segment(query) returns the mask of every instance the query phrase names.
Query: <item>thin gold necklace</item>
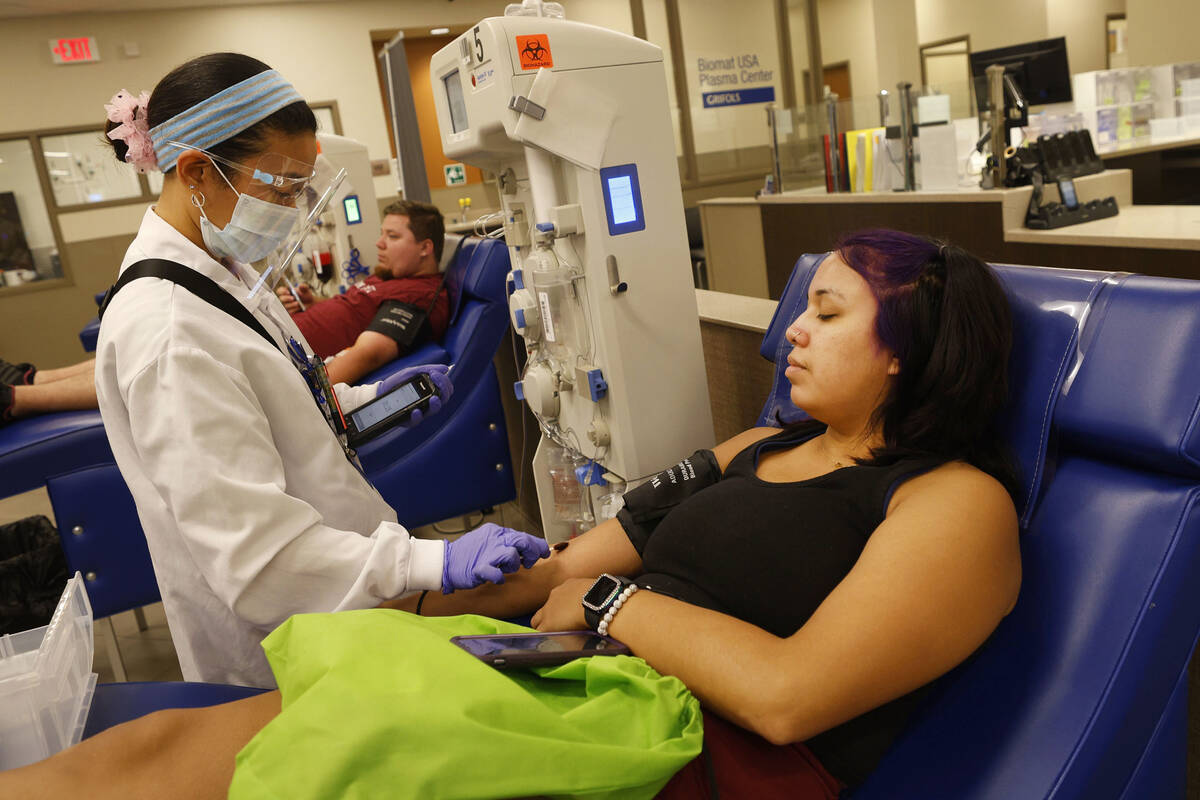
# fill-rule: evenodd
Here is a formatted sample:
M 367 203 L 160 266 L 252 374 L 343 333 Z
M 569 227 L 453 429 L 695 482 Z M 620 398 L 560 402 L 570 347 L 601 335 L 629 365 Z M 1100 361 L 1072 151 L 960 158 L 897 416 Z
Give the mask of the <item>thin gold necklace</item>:
M 846 467 L 847 463 L 843 462 L 840 457 L 829 454 L 828 456 L 836 468 L 840 469 Z M 824 449 L 828 452 L 830 449 L 827 444 Z M 828 442 L 827 437 L 824 441 Z

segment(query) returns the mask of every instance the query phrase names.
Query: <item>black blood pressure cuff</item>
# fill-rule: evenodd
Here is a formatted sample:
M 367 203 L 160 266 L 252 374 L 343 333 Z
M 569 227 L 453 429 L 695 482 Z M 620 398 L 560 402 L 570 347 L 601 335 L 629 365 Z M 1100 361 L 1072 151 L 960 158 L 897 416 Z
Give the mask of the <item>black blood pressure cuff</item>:
M 691 496 L 720 480 L 722 471 L 712 450 L 698 450 L 694 454 L 668 469 L 656 474 L 642 484 L 624 494 L 624 507 L 618 511 L 616 518 L 640 556 L 660 521 L 674 508 Z
M 366 330 L 382 334 L 396 341 L 403 351 L 407 351 L 424 336 L 428 325 L 428 315 L 426 311 L 414 305 L 395 300 L 388 300 L 382 304 Z

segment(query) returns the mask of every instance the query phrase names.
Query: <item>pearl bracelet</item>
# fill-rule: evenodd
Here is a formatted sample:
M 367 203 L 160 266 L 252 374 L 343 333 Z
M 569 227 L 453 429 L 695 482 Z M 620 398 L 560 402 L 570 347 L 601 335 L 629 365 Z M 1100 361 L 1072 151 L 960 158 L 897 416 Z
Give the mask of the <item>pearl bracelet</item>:
M 616 614 L 624 604 L 639 588 L 636 584 L 629 584 L 621 593 L 606 612 L 597 626 L 596 631 L 602 636 L 607 635 L 608 628 Z

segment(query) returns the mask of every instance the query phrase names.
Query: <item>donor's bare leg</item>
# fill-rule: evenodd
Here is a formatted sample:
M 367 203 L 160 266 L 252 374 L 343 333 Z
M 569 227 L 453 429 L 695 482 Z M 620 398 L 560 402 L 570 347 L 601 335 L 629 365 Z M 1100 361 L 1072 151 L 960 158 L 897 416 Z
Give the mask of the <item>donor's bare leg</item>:
M 107 730 L 41 762 L 0 773 L 0 798 L 108 799 L 139 800 L 143 798 L 225 798 L 232 778 L 235 756 L 247 742 L 281 710 L 279 692 L 272 692 L 228 703 L 199 709 L 176 709 L 156 712 Z

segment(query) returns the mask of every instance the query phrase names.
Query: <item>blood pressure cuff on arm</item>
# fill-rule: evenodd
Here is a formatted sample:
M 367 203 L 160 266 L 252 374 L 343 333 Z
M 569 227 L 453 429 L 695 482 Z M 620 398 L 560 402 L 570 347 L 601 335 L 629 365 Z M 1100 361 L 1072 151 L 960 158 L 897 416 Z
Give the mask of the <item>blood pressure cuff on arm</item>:
M 375 316 L 366 329 L 386 336 L 396 341 L 403 351 L 407 351 L 426 334 L 429 327 L 427 312 L 417 306 L 397 300 L 388 300 L 381 304 Z
M 668 469 L 656 474 L 639 486 L 624 494 L 624 506 L 617 514 L 617 518 L 637 552 L 641 554 L 660 521 L 674 508 L 688 498 L 720 480 L 722 470 L 712 450 L 702 449 Z

